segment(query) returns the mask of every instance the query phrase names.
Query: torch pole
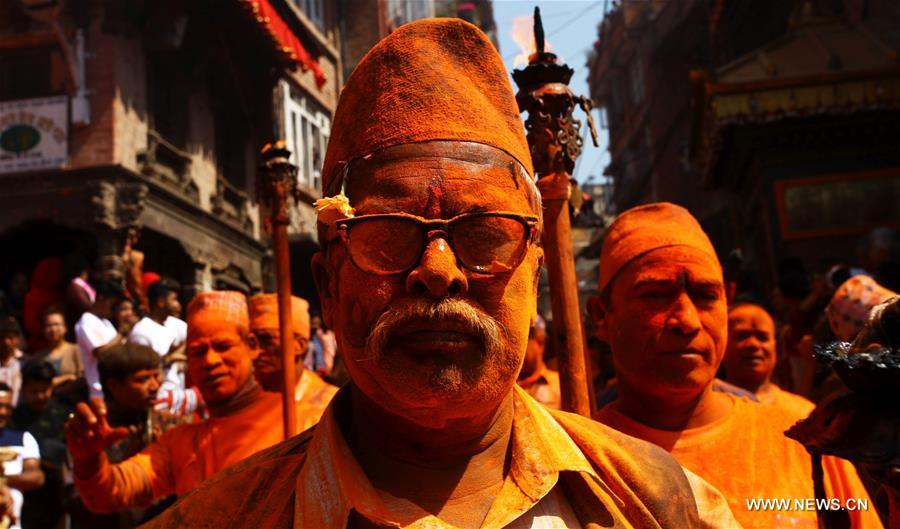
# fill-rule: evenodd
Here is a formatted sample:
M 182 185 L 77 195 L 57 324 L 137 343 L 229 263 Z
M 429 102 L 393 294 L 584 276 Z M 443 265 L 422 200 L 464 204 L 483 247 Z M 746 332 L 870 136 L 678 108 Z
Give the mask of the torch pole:
M 287 229 L 290 221 L 288 206 L 288 197 L 296 194 L 296 167 L 289 163 L 290 152 L 285 147 L 281 141 L 265 146 L 262 151 L 263 163 L 259 172 L 259 193 L 261 202 L 267 205 L 270 213 L 268 219 L 270 226 L 275 260 L 279 323 L 279 333 L 281 350 L 283 383 L 282 388 L 283 422 L 285 439 L 290 438 L 297 433 L 297 423 L 295 397 L 296 377 L 292 317 L 290 260 Z
M 528 67 L 513 72 L 513 78 L 519 89 L 516 97 L 521 111 L 529 113 L 525 124 L 539 189 L 544 207 L 544 221 L 543 244 L 549 280 L 555 344 L 558 351 L 562 409 L 590 417 L 591 411 L 584 348 L 581 311 L 574 265 L 569 214 L 570 176 L 581 150 L 580 122 L 574 119 L 572 112 L 577 105 L 586 112 L 595 145 L 597 140 L 590 114 L 591 100 L 573 94 L 567 85 L 574 71 L 566 65 L 559 64 L 555 55 L 544 51 L 544 35 L 539 8 L 535 7 L 534 33 L 537 52 L 530 56 Z

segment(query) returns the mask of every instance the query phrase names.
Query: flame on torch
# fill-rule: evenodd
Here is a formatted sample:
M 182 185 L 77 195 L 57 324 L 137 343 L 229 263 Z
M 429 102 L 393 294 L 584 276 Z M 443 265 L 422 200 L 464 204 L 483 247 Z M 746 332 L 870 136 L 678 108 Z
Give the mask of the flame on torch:
M 537 51 L 534 34 L 534 20 L 533 16 L 518 16 L 513 19 L 512 24 L 511 37 L 520 49 L 521 52 L 515 56 L 514 63 L 514 67 L 519 67 L 526 66 L 529 61 L 529 57 Z M 553 48 L 549 41 L 545 41 L 545 52 L 553 52 Z M 560 62 L 564 62 L 563 58 L 559 57 Z

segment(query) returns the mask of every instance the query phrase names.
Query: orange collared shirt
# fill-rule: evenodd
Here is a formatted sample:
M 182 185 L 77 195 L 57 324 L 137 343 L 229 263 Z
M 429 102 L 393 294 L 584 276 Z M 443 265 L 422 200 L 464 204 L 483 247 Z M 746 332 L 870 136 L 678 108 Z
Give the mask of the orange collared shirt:
M 616 528 L 645 528 L 738 527 L 720 493 L 673 461 L 668 454 L 654 446 L 620 434 L 588 419 L 563 412 L 552 412 L 537 403 L 522 390 L 515 387 L 509 472 L 481 527 L 489 528 L 579 527 L 571 521 L 574 515 L 578 524 L 617 522 Z M 351 388 L 340 391 L 316 427 L 215 476 L 148 525 L 146 529 L 188 527 L 194 529 L 250 526 L 277 529 L 350 527 L 359 516 L 373 524 L 388 527 L 453 529 L 449 524 L 424 511 L 393 512 L 365 475 L 343 436 L 339 423 L 348 418 Z M 542 525 L 549 517 L 556 525 Z
M 597 420 L 629 435 L 652 442 L 670 451 L 681 464 L 707 481 L 725 495 L 735 516 L 746 529 L 784 527 L 799 529 L 817 529 L 817 516 L 815 510 L 781 509 L 750 509 L 747 502 L 756 499 L 805 499 L 814 497 L 810 456 L 801 444 L 784 436 L 783 432 L 798 420 L 795 413 L 728 394 L 734 404 L 732 410 L 724 417 L 705 426 L 681 431 L 665 431 L 649 427 L 624 415 L 613 405 L 598 411 Z M 869 498 L 852 465 L 845 460 L 826 456 L 823 460 L 827 498 L 845 499 Z M 853 529 L 877 529 L 883 527 L 871 501 L 868 511 L 855 510 L 849 513 Z

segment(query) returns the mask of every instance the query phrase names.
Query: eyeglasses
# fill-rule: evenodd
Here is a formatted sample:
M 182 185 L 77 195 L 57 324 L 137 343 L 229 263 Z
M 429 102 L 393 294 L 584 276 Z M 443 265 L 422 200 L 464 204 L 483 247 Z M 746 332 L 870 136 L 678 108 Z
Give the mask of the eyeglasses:
M 445 238 L 456 255 L 457 261 L 463 268 L 478 274 L 500 274 L 515 269 L 524 258 L 529 244 L 534 242 L 537 236 L 538 217 L 502 212 L 479 212 L 460 215 L 450 219 L 428 219 L 404 213 L 372 214 L 339 221 L 335 226 L 347 248 L 352 262 L 364 272 L 379 275 L 401 274 L 414 268 L 420 261 L 428 242 L 437 236 Z

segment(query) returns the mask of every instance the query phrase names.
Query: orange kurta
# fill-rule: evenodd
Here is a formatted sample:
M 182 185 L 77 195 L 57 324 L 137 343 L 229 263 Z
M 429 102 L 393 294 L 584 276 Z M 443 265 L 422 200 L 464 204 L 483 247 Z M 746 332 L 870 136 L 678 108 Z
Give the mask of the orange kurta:
M 815 408 L 815 404 L 801 396 L 784 390 L 775 384 L 770 382 L 764 391 L 760 391 L 756 395 L 760 403 L 776 407 L 781 409 L 793 415 L 798 420 L 806 418 Z
M 652 442 L 670 451 L 680 463 L 703 478 L 725 495 L 737 520 L 747 529 L 760 528 L 789 527 L 793 529 L 818 528 L 816 511 L 786 510 L 749 510 L 746 501 L 758 498 L 799 499 L 814 498 L 811 459 L 803 446 L 782 434 L 797 421 L 796 414 L 779 408 L 754 403 L 748 400 L 729 395 L 735 404 L 728 415 L 706 426 L 682 431 L 663 431 L 646 426 L 631 419 L 616 410 L 614 405 L 602 409 L 596 417 L 599 421 L 629 435 Z M 823 463 L 826 479 L 826 494 L 830 499 L 869 498 L 852 465 L 847 461 L 825 456 Z M 882 526 L 871 501 L 869 511 L 849 511 L 853 528 L 876 529 Z
M 132 506 L 145 506 L 154 499 L 174 494 L 183 495 L 217 472 L 259 451 L 274 445 L 283 439 L 282 407 L 280 394 L 259 391 L 251 403 L 233 414 L 209 419 L 199 423 L 181 425 L 167 432 L 141 452 L 118 464 L 110 465 L 102 454 L 103 463 L 96 476 L 75 478 L 75 484 L 85 504 L 94 512 L 116 512 Z
M 481 527 L 531 527 L 550 511 L 564 521 L 574 514 L 583 527 L 592 522 L 622 528 L 662 528 L 718 527 L 731 529 L 736 524 L 722 495 L 692 473 L 686 471 L 658 447 L 623 435 L 588 419 L 571 414 L 546 410 L 519 388 L 515 389 L 509 473 Z M 348 446 L 339 423 L 348 421 L 350 390 L 346 388 L 339 392 L 315 429 L 310 430 L 217 475 L 148 524 L 145 528 L 176 528 L 265 527 L 271 529 L 356 527 L 360 518 L 389 527 L 452 529 L 448 524 L 412 505 L 398 506 L 396 500 L 389 503 L 371 484 Z
M 340 388 L 327 383 L 316 374 L 308 370 L 304 370 L 296 386 L 295 395 L 297 414 L 297 423 L 299 431 L 304 431 L 318 423 L 331 400 Z

